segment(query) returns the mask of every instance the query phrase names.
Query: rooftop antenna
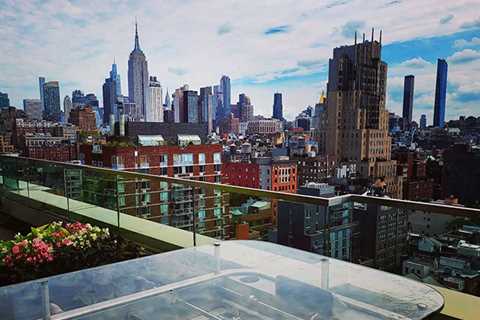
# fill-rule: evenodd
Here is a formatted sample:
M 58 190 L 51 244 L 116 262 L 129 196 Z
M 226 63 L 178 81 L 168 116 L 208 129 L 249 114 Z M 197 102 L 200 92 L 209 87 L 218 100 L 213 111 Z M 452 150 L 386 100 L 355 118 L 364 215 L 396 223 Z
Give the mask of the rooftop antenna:
M 355 46 L 357 43 L 357 31 L 355 31 Z
M 372 44 L 374 40 L 374 28 L 372 28 L 371 40 Z
M 381 28 L 380 32 L 379 41 L 381 45 L 382 43 L 382 31 L 383 31 Z
M 363 44 L 365 41 L 365 33 L 363 33 Z

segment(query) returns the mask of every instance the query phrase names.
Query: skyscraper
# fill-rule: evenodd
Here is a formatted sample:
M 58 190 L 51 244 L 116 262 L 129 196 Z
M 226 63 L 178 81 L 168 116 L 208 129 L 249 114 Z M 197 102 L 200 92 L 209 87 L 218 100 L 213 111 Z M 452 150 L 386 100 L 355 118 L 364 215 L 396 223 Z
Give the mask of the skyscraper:
M 10 101 L 7 93 L 4 93 L 0 92 L 0 108 L 8 108 L 10 105 Z
M 239 121 L 242 122 L 247 122 L 253 120 L 253 105 L 251 105 L 251 101 L 249 97 L 245 94 L 243 93 L 239 95 L 239 100 L 237 104 L 239 111 Z
M 112 64 L 112 68 L 110 72 L 110 78 L 115 84 L 115 94 L 117 97 L 122 95 L 121 90 L 121 81 L 120 76 L 117 72 L 117 66 L 114 59 L 114 63 Z
M 177 123 L 184 123 L 188 122 L 188 114 L 183 101 L 184 100 L 184 96 L 183 92 L 189 90 L 189 87 L 186 83 L 185 85 L 175 90 L 174 97 L 173 106 L 174 110 L 174 122 Z
M 39 77 L 39 85 L 40 99 L 42 108 L 42 112 L 43 112 L 45 108 L 44 97 L 44 90 L 45 78 L 43 77 Z
M 403 107 L 403 111 L 402 116 L 404 120 L 404 125 L 405 127 L 409 125 L 412 121 L 413 106 L 414 92 L 414 79 L 415 79 L 413 75 L 407 75 L 404 79 L 404 86 Z
M 111 76 L 105 79 L 105 81 L 102 87 L 103 99 L 103 116 L 102 122 L 104 125 L 109 124 L 110 119 L 110 115 L 113 114 L 116 121 L 120 120 L 119 119 L 118 108 L 118 100 L 121 96 L 121 87 L 120 76 L 117 72 L 117 67 L 114 60 L 112 68 L 109 74 Z
M 216 109 L 213 118 L 215 121 L 215 126 L 218 126 L 219 123 L 223 117 L 223 105 L 224 105 L 223 101 L 224 97 L 223 96 L 222 87 L 219 85 L 215 85 L 213 88 L 213 94 L 216 98 Z
M 220 80 L 220 85 L 223 98 L 222 99 L 222 108 L 223 117 L 225 118 L 229 118 L 231 111 L 231 88 L 230 79 L 227 75 L 223 75 Z
M 200 96 L 199 100 L 200 110 L 200 122 L 204 123 L 208 123 L 210 121 L 208 120 L 212 118 L 212 112 L 209 108 L 209 100 L 211 95 L 212 97 L 212 87 L 210 86 L 208 87 L 204 87 L 200 88 Z
M 168 87 L 166 93 L 165 97 L 165 101 L 164 105 L 167 109 L 171 109 L 172 105 L 171 107 L 171 98 L 169 94 Z
M 422 114 L 420 118 L 420 129 L 426 129 L 427 127 L 427 119 L 425 114 Z
M 437 64 L 436 86 L 435 93 L 434 117 L 433 126 L 436 127 L 444 127 L 445 118 L 446 102 L 447 80 L 447 76 L 448 66 L 447 62 L 443 59 L 438 59 Z
M 66 95 L 63 102 L 64 112 L 64 119 L 65 123 L 68 123 L 69 121 L 70 113 L 72 109 L 72 102 L 69 96 L 67 95 Z
M 197 92 L 198 91 L 187 90 L 183 92 L 183 99 L 184 109 L 187 117 L 186 122 L 191 123 L 199 123 L 199 98 Z
M 379 178 L 384 179 L 379 184 L 385 183 L 389 196 L 400 198 L 402 193 L 401 186 L 401 179 L 396 174 L 396 161 L 391 160 L 391 138 L 388 133 L 389 113 L 385 108 L 386 94 L 387 64 L 381 60 L 381 36 L 379 41 L 374 40 L 374 34 L 372 29 L 372 40 L 356 44 L 333 49 L 333 57 L 329 61 L 329 70 L 326 114 L 327 119 L 325 143 L 327 155 L 333 156 L 339 161 L 350 161 L 355 163 L 358 172 L 362 178 L 368 179 L 372 182 Z
M 44 113 L 44 119 L 57 122 L 60 121 L 61 116 L 60 99 L 60 90 L 58 81 L 49 81 L 44 84 L 44 102 L 45 106 Z
M 149 85 L 147 93 L 147 104 L 146 117 L 146 121 L 151 122 L 164 122 L 163 111 L 163 103 L 162 101 L 163 97 L 162 88 L 160 83 L 156 77 L 150 77 Z
M 273 113 L 273 118 L 280 120 L 283 120 L 283 111 L 282 98 L 282 94 L 280 93 L 276 93 L 274 94 Z
M 42 120 L 42 116 L 43 108 L 40 99 L 24 99 L 23 102 L 23 107 L 28 119 L 33 120 Z
M 145 119 L 147 103 L 147 90 L 149 82 L 148 67 L 145 55 L 141 49 L 139 43 L 137 23 L 135 25 L 135 39 L 134 50 L 130 54 L 128 64 L 128 91 L 130 102 L 134 103 L 139 111 L 141 118 Z
M 86 102 L 84 93 L 80 90 L 74 90 L 72 93 L 72 108 L 76 108 L 80 106 L 84 106 Z

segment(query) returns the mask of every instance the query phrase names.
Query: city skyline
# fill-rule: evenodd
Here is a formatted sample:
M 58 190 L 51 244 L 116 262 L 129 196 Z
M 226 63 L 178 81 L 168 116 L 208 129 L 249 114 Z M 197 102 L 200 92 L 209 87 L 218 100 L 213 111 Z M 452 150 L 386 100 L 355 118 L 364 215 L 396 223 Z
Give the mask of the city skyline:
M 360 1 L 331 1 L 319 3 L 306 1 L 295 5 L 289 1 L 275 2 L 277 16 L 271 16 L 268 2 L 254 6 L 213 2 L 203 4 L 170 2 L 158 4 L 147 1 L 136 5 L 121 2 L 96 4 L 61 1 L 49 2 L 40 7 L 32 3 L 13 3 L 0 1 L 3 9 L 0 18 L 7 27 L 0 32 L 5 48 L 0 55 L 0 66 L 4 71 L 0 81 L 0 91 L 9 93 L 11 104 L 21 108 L 23 99 L 38 98 L 38 76 L 60 81 L 61 99 L 76 89 L 102 96 L 102 84 L 108 74 L 112 60 L 116 59 L 121 78 L 127 79 L 127 60 L 131 47 L 135 15 L 138 19 L 142 42 L 142 48 L 148 58 L 150 72 L 171 92 L 185 83 L 193 90 L 216 84 L 224 73 L 232 78 L 232 103 L 236 103 L 239 93 L 244 92 L 252 99 L 256 114 L 271 115 L 273 93 L 283 92 L 285 118 L 291 119 L 308 105 L 313 106 L 326 86 L 328 59 L 334 47 L 345 44 L 352 44 L 355 30 L 369 38 L 370 27 L 383 30 L 383 58 L 389 65 L 387 85 L 388 95 L 386 107 L 390 111 L 401 114 L 403 95 L 403 77 L 408 74 L 415 75 L 415 94 L 413 120 L 418 121 L 420 114 L 427 114 L 428 124 L 432 124 L 435 89 L 436 58 L 445 58 L 449 64 L 446 120 L 463 115 L 480 115 L 477 107 L 480 102 L 480 82 L 476 81 L 480 67 L 480 18 L 477 13 L 480 6 L 476 1 L 462 1 L 440 6 L 431 1 L 413 4 L 418 9 L 412 11 L 410 5 L 401 1 L 380 1 L 364 9 Z M 207 14 L 212 6 L 227 17 L 231 12 L 244 17 L 238 21 L 230 18 L 213 19 Z M 177 23 L 187 17 L 187 9 L 200 13 L 187 26 Z M 91 11 L 102 19 L 89 19 Z M 127 92 L 125 80 L 121 90 Z

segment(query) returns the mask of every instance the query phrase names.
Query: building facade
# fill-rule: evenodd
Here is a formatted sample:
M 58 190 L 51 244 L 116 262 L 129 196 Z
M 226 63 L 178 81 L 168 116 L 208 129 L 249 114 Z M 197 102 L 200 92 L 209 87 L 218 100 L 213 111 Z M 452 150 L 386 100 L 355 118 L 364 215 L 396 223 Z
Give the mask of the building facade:
M 72 102 L 69 96 L 67 95 L 66 95 L 63 101 L 64 119 L 64 121 L 65 123 L 69 123 L 69 119 L 70 113 L 72 109 Z
M 446 100 L 447 84 L 447 79 L 448 65 L 445 59 L 438 59 L 437 64 L 436 84 L 435 91 L 434 117 L 433 124 L 434 127 L 439 127 L 443 128 L 445 123 Z
M 282 122 L 276 119 L 260 119 L 256 120 L 253 120 L 249 122 L 248 121 L 247 133 L 250 134 L 269 135 L 273 135 L 283 131 L 283 127 Z
M 134 50 L 130 54 L 128 62 L 128 91 L 130 102 L 135 103 L 136 107 L 139 109 L 142 119 L 145 120 L 146 109 L 147 105 L 147 91 L 149 83 L 148 65 L 145 54 L 143 52 L 140 47 L 137 24 L 136 23 L 135 36 L 135 41 Z
M 415 79 L 413 75 L 407 75 L 404 79 L 404 86 L 403 107 L 403 111 L 402 116 L 404 120 L 404 126 L 406 122 L 409 125 L 412 121 L 413 110 L 414 90 L 414 79 Z
M 376 178 L 381 177 L 385 179 L 388 192 L 392 197 L 401 198 L 401 179 L 396 176 L 396 162 L 391 160 L 391 138 L 388 131 L 389 127 L 389 112 L 385 109 L 386 95 L 387 64 L 381 60 L 381 43 L 374 40 L 372 31 L 372 40 L 352 45 L 335 48 L 333 52 L 333 57 L 329 62 L 328 94 L 327 99 L 327 127 L 324 131 L 326 139 L 326 153 L 330 156 L 334 156 L 338 161 L 345 162 L 353 161 L 357 163 L 357 168 L 362 178 L 368 179 L 373 182 Z
M 33 120 L 42 120 L 43 113 L 43 109 L 42 104 L 40 99 L 24 99 L 23 102 L 23 107 L 28 119 Z
M 76 125 L 79 130 L 84 131 L 95 131 L 97 127 L 96 126 L 96 116 L 91 106 L 87 106 L 83 107 L 79 107 L 70 111 L 70 123 Z
M 222 118 L 227 117 L 230 115 L 231 111 L 231 88 L 230 79 L 227 75 L 223 75 L 220 80 L 220 84 L 222 96 Z
M 222 172 L 223 176 L 222 183 L 227 184 L 251 188 L 260 188 L 260 173 L 259 164 L 255 163 L 241 162 L 227 162 L 222 164 Z
M 44 111 L 44 119 L 46 120 L 59 122 L 61 117 L 60 98 L 60 90 L 58 81 L 49 81 L 44 84 L 44 102 L 45 106 Z
M 275 93 L 274 96 L 273 110 L 273 114 L 272 118 L 280 120 L 283 120 L 283 111 L 282 94 L 280 93 Z
M 0 108 L 8 108 L 10 105 L 10 101 L 7 93 L 4 93 L 0 92 Z
M 146 121 L 149 122 L 164 122 L 163 105 L 163 96 L 162 87 L 160 83 L 155 76 L 150 78 L 147 97 L 148 101 L 147 100 Z

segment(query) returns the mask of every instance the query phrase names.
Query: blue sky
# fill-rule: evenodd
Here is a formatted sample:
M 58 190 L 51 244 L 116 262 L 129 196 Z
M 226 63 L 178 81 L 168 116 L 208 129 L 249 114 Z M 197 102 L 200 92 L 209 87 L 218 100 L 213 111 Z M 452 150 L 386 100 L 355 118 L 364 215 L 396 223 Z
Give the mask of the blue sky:
M 236 101 L 239 93 L 244 92 L 251 97 L 257 114 L 271 115 L 273 92 L 284 93 L 284 107 L 286 116 L 292 118 L 306 106 L 315 104 L 327 81 L 328 61 L 334 47 L 352 43 L 355 30 L 370 37 L 371 28 L 383 30 L 383 59 L 389 64 L 387 109 L 401 113 L 403 77 L 408 74 L 415 74 L 414 120 L 425 112 L 431 123 L 437 58 L 447 59 L 449 66 L 447 106 L 447 119 L 456 118 L 461 114 L 480 116 L 480 2 L 476 0 L 442 1 L 438 0 L 396 1 L 369 1 L 367 7 L 364 0 L 307 0 L 219 1 L 154 0 L 136 1 L 69 1 L 65 0 L 31 1 L 0 0 L 0 39 L 2 46 L 0 53 L 0 91 L 9 93 L 13 105 L 21 106 L 23 98 L 38 98 L 38 75 L 60 81 L 62 98 L 74 89 L 96 93 L 101 102 L 101 86 L 115 57 L 122 79 L 123 93 L 127 91 L 126 77 L 128 56 L 133 46 L 133 26 L 136 17 L 139 23 L 140 44 L 147 57 L 151 75 L 155 75 L 170 92 L 187 82 L 193 89 L 218 83 L 223 73 L 232 77 L 232 101 Z

